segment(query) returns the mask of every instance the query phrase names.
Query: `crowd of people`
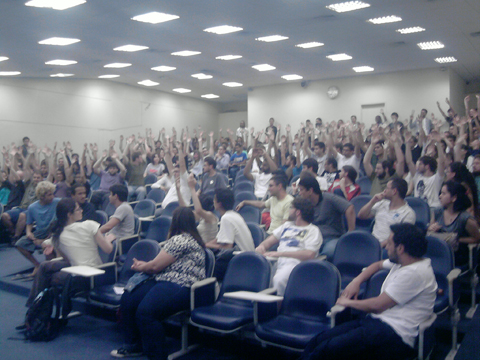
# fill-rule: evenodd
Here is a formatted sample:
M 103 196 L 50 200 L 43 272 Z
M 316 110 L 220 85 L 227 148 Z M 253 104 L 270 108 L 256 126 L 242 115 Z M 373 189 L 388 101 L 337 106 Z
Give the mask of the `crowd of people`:
M 13 143 L 2 148 L 3 164 L 0 180 L 0 201 L 5 208 L 1 216 L 0 233 L 3 241 L 12 244 L 35 268 L 28 276 L 34 281 L 27 306 L 49 281 L 63 281 L 57 271 L 68 265 L 99 265 L 98 246 L 107 253 L 112 251 L 112 240 L 134 233 L 134 216 L 130 201 L 146 199 L 146 179 L 150 187 L 163 189 L 166 194 L 158 214 L 170 203 L 177 201 L 181 206 L 174 213 L 168 240 L 157 257 L 150 262 L 134 261 L 133 269 L 153 276 L 132 293 L 125 293 L 122 302 L 123 322 L 126 328 L 126 341 L 123 347 L 112 352 L 112 356 L 123 357 L 144 352 L 151 358 L 165 358 L 163 343 L 155 341 L 152 335 L 164 336 L 160 320 L 188 305 L 188 289 L 192 283 L 205 277 L 203 247 L 213 249 L 217 262 L 215 274 L 221 280 L 234 250 L 255 251 L 265 256 L 278 258 L 273 284 L 279 295 L 283 295 L 291 271 L 298 263 L 324 255 L 331 261 L 338 239 L 347 232 L 355 230 L 356 219 L 375 219 L 372 231 L 390 258 L 374 265 L 345 289 L 338 303 L 368 312 L 381 313 L 374 319 L 380 319 L 393 329 L 392 341 L 402 355 L 412 346 L 412 330 L 402 333 L 395 315 L 404 307 L 411 309 L 418 306 L 417 289 L 423 286 L 422 293 L 430 307 L 421 313 L 426 316 L 432 311 L 431 296 L 436 289 L 429 262 L 424 261 L 425 232 L 455 234 L 455 259 L 457 266 L 468 262 L 468 244 L 479 242 L 480 128 L 478 112 L 480 95 L 476 95 L 476 108 L 470 108 L 470 96 L 465 98 L 465 115 L 458 114 L 446 98 L 449 110 L 445 113 L 437 102 L 442 119 L 422 109 L 416 118 L 414 112 L 403 122 L 395 111 L 388 119 L 383 109 L 370 127 L 352 115 L 349 121 L 342 120 L 327 122 L 319 118 L 301 123 L 295 134 L 290 125 L 282 126 L 271 117 L 266 128 L 249 128 L 243 120 L 237 129 L 207 133 L 201 129 L 161 130 L 156 137 L 149 128 L 144 135 L 120 137 L 117 148 L 115 140 L 110 140 L 108 149 L 99 152 L 97 144 L 87 144 L 76 154 L 69 141 L 41 148 L 26 136 L 20 146 Z M 391 268 L 397 278 L 390 280 L 374 306 L 356 299 L 359 285 L 380 268 Z M 256 249 L 248 226 L 239 212 L 245 205 L 261 209 L 267 237 Z M 428 204 L 432 219 L 427 229 L 414 228 L 416 214 L 405 200 L 407 196 L 420 198 Z M 322 335 L 311 345 L 305 358 L 320 358 L 329 353 L 330 335 Z M 357 213 L 351 201 L 362 193 L 359 178 L 371 184 L 370 199 Z M 253 184 L 253 199 L 236 202 L 237 186 L 242 180 Z M 108 221 L 101 227 L 95 211 L 104 208 L 111 203 L 116 210 Z M 42 248 L 48 260 L 56 256 L 63 256 L 64 261 L 39 263 L 33 252 Z M 379 327 L 376 321 L 355 326 Z M 422 282 L 412 280 L 417 273 L 421 275 Z M 160 291 L 166 298 L 164 302 L 158 302 Z

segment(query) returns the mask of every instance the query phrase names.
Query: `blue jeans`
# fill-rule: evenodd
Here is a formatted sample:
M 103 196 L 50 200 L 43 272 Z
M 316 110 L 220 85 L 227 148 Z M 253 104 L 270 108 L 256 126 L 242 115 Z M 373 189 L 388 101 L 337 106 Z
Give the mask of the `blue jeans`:
M 181 286 L 171 282 L 163 281 L 158 282 L 152 279 L 136 287 L 131 293 L 127 292 L 124 293 L 121 300 L 121 313 L 125 334 L 125 347 L 130 349 L 139 347 L 140 341 L 143 346 L 143 350 L 149 359 L 167 359 L 168 355 L 165 346 L 165 335 L 162 321 L 172 315 L 182 310 L 186 310 L 189 308 L 190 294 L 190 288 Z
M 128 201 L 130 202 L 133 196 L 134 197 L 135 195 L 135 200 L 140 201 L 140 200 L 144 200 L 146 197 L 146 188 L 143 186 L 133 186 L 129 185 L 128 188 Z
M 323 244 L 321 249 L 320 252 L 321 255 L 326 255 L 328 261 L 332 261 L 336 246 L 338 242 L 338 238 L 333 239 L 331 238 L 324 238 L 323 240 Z

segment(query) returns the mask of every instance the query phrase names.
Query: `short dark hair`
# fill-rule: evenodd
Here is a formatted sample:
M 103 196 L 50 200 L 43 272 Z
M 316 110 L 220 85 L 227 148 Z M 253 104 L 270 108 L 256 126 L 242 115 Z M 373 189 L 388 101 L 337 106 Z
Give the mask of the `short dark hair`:
M 128 189 L 125 185 L 121 184 L 115 184 L 110 187 L 109 190 L 113 195 L 117 195 L 119 200 L 122 202 L 126 202 L 128 198 Z
M 349 165 L 345 165 L 343 168 L 344 171 L 347 175 L 350 180 L 351 180 L 354 184 L 357 177 L 357 172 L 354 167 L 353 167 Z
M 301 176 L 301 178 L 298 185 L 304 187 L 307 191 L 311 189 L 313 189 L 314 193 L 315 193 L 321 196 L 321 192 L 319 184 L 317 180 L 316 181 L 316 177 L 311 174 L 307 173 L 306 173 Z
M 142 156 L 142 153 L 138 151 L 136 151 L 132 153 L 131 157 L 132 161 L 136 161 L 137 158 Z
M 106 167 L 106 171 L 107 171 L 112 167 L 114 167 L 118 169 L 116 170 L 120 170 L 118 166 L 115 162 L 113 162 L 109 163 Z
M 216 169 L 216 162 L 214 158 L 213 160 L 213 158 L 209 156 L 205 158 L 204 161 L 205 162 L 210 166 L 213 166 L 213 169 Z
M 401 199 L 405 199 L 408 189 L 408 185 L 406 181 L 404 179 L 395 177 L 396 178 L 391 179 L 391 187 L 392 189 L 396 189 Z
M 76 189 L 80 188 L 81 187 L 85 188 L 85 190 L 87 190 L 85 184 L 75 183 L 74 183 L 70 189 L 71 189 L 71 194 L 74 195 L 76 194 Z
M 232 190 L 228 189 L 216 189 L 215 192 L 216 201 L 222 204 L 223 209 L 227 210 L 232 210 L 234 205 L 234 194 Z
M 311 158 L 307 158 L 309 159 L 304 160 L 302 164 L 304 166 L 308 168 L 312 168 L 313 172 L 316 173 L 318 172 L 318 163 L 315 159 Z
M 354 145 L 351 143 L 345 143 L 342 148 L 342 151 L 345 147 L 349 148 L 350 151 L 354 151 Z
M 296 197 L 292 203 L 292 205 L 295 209 L 300 211 L 302 219 L 308 223 L 312 223 L 314 219 L 314 204 L 310 201 L 301 197 Z
M 296 156 L 295 156 L 291 154 L 289 155 L 292 163 L 296 166 L 297 162 L 297 160 Z
M 434 157 L 428 156 L 422 156 L 419 160 L 420 162 L 429 167 L 430 170 L 435 173 L 437 168 L 437 162 Z
M 203 209 L 207 211 L 213 211 L 214 209 L 213 197 L 210 195 L 204 194 L 200 194 L 199 199 Z
M 274 181 L 274 183 L 277 185 L 281 184 L 283 189 L 285 190 L 287 188 L 288 184 L 288 180 L 286 176 L 280 175 L 275 175 L 269 180 Z
M 386 168 L 388 168 L 388 175 L 391 176 L 395 173 L 394 165 L 393 161 L 387 159 L 381 162 L 382 167 L 385 171 Z
M 30 140 L 29 137 L 28 138 L 27 136 L 23 138 L 22 141 L 23 142 L 26 140 Z
M 333 157 L 331 156 L 326 159 L 326 163 L 327 163 L 331 165 L 336 169 L 337 169 L 338 165 L 338 164 L 337 160 Z
M 319 148 L 321 149 L 325 149 L 326 147 L 324 142 L 321 142 L 317 141 L 314 143 L 314 147 L 317 146 L 321 147 Z
M 399 116 L 397 112 L 392 112 L 391 116 L 397 116 L 398 117 Z
M 421 258 L 426 253 L 427 249 L 427 241 L 425 236 L 425 232 L 413 224 L 407 223 L 392 224 L 390 228 L 393 233 L 393 240 L 396 247 L 399 245 L 403 245 L 406 253 L 413 257 L 417 258 Z

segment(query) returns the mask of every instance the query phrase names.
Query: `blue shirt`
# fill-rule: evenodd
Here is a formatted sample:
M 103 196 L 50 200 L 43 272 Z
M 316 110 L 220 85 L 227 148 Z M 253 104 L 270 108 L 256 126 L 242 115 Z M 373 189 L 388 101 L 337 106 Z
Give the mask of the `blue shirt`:
M 35 221 L 37 226 L 36 231 L 40 231 L 47 230 L 52 222 L 55 218 L 56 214 L 56 207 L 61 198 L 54 198 L 50 204 L 45 205 L 41 205 L 40 201 L 36 201 L 28 207 L 27 214 L 27 225 L 32 225 Z
M 233 165 L 240 163 L 247 160 L 247 155 L 243 152 L 239 155 L 236 153 L 233 154 L 230 158 L 230 162 L 234 164 Z

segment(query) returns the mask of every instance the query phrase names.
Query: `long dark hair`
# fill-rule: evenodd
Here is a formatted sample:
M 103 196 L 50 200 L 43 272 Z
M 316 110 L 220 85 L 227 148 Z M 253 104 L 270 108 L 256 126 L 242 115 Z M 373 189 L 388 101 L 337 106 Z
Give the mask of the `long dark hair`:
M 467 195 L 466 189 L 461 183 L 450 180 L 444 183 L 443 186 L 446 186 L 448 192 L 451 197 L 456 196 L 457 198 L 453 204 L 453 210 L 456 212 L 462 212 L 467 210 L 471 206 L 471 202 Z
M 455 174 L 453 180 L 462 184 L 466 188 L 467 192 L 470 192 L 472 196 L 474 211 L 474 216 L 478 223 L 480 219 L 480 209 L 478 199 L 478 191 L 474 176 L 472 174 L 464 164 L 460 162 L 454 162 L 450 164 L 450 171 Z
M 168 238 L 185 233 L 190 234 L 197 242 L 200 246 L 205 247 L 204 243 L 196 227 L 195 217 L 193 212 L 190 208 L 184 207 L 179 207 L 175 209 L 172 215 L 172 220 L 171 225 L 169 231 Z
M 56 220 L 52 228 L 52 234 L 53 232 L 52 240 L 54 247 L 58 249 L 59 242 L 59 238 L 64 229 L 68 222 L 68 214 L 73 214 L 75 210 L 76 206 L 76 202 L 71 198 L 62 198 L 58 203 L 56 207 Z

